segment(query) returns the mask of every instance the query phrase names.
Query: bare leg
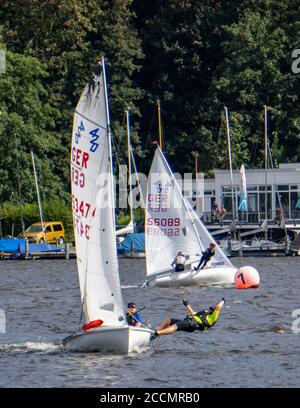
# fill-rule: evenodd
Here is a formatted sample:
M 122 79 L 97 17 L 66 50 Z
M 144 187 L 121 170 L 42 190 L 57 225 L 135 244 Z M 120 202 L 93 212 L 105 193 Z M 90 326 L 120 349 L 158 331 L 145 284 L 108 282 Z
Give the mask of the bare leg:
M 169 318 L 167 318 L 160 324 L 159 329 L 160 330 L 162 330 L 170 326 L 170 323 L 171 319 Z
M 172 325 L 164 329 L 161 329 L 157 330 L 157 333 L 160 337 L 162 335 L 166 335 L 173 334 L 177 329 L 177 325 L 175 324 Z

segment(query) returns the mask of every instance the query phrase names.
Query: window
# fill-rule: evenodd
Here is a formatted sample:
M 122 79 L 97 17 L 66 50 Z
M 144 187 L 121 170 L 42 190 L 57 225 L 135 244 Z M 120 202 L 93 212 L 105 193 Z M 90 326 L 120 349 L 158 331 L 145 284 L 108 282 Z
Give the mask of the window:
M 54 224 L 53 226 L 53 230 L 56 231 L 62 231 L 62 227 L 61 224 Z
M 52 232 L 51 226 L 50 225 L 45 228 L 45 233 Z

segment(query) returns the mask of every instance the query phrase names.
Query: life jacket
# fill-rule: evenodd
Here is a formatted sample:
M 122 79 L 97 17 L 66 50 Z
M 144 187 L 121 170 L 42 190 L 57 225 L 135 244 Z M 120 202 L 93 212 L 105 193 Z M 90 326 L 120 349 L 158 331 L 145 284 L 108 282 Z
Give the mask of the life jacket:
M 206 330 L 211 327 L 216 323 L 214 322 L 211 326 L 208 322 L 206 318 L 206 316 L 212 313 L 214 309 L 212 308 L 208 309 L 210 310 L 205 309 L 198 312 L 194 315 L 189 315 L 188 318 L 193 322 L 191 323 L 196 323 L 197 327 L 198 330 L 202 331 Z
M 126 315 L 127 323 L 132 326 L 136 326 L 137 322 L 138 323 L 134 317 L 135 316 L 128 313 L 126 313 Z
M 209 260 L 210 260 L 210 259 L 215 253 L 215 248 L 207 248 L 203 253 L 203 255 L 204 259 Z
M 178 256 L 177 256 L 175 260 L 177 266 L 178 265 L 184 265 L 185 263 L 185 257 L 180 255 Z

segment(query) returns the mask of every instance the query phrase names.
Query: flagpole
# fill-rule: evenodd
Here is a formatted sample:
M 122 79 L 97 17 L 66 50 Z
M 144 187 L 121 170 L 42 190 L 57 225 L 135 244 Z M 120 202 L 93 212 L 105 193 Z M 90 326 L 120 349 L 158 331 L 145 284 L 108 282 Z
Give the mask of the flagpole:
M 228 148 L 229 157 L 230 175 L 231 185 L 231 189 L 232 207 L 232 218 L 234 221 L 235 217 L 234 196 L 233 187 L 233 181 L 232 162 L 231 144 L 230 135 L 230 130 L 229 123 L 228 110 L 226 106 L 225 108 L 226 123 L 227 129 Z

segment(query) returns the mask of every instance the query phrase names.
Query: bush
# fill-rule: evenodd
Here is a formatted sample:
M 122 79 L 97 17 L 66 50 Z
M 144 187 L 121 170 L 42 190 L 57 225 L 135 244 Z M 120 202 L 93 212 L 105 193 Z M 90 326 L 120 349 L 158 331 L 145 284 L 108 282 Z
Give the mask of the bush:
M 37 204 L 25 204 L 21 206 L 8 202 L 2 204 L 0 211 L 1 228 L 0 233 L 2 232 L 2 236 L 9 235 L 17 237 L 22 231 L 22 225 L 21 218 L 23 218 L 24 228 L 25 229 L 35 222 L 40 222 L 40 216 L 39 209 Z M 66 236 L 66 240 L 70 242 L 74 240 L 72 218 L 71 205 L 58 200 L 43 204 L 43 217 L 44 221 L 60 221 L 64 224 Z

